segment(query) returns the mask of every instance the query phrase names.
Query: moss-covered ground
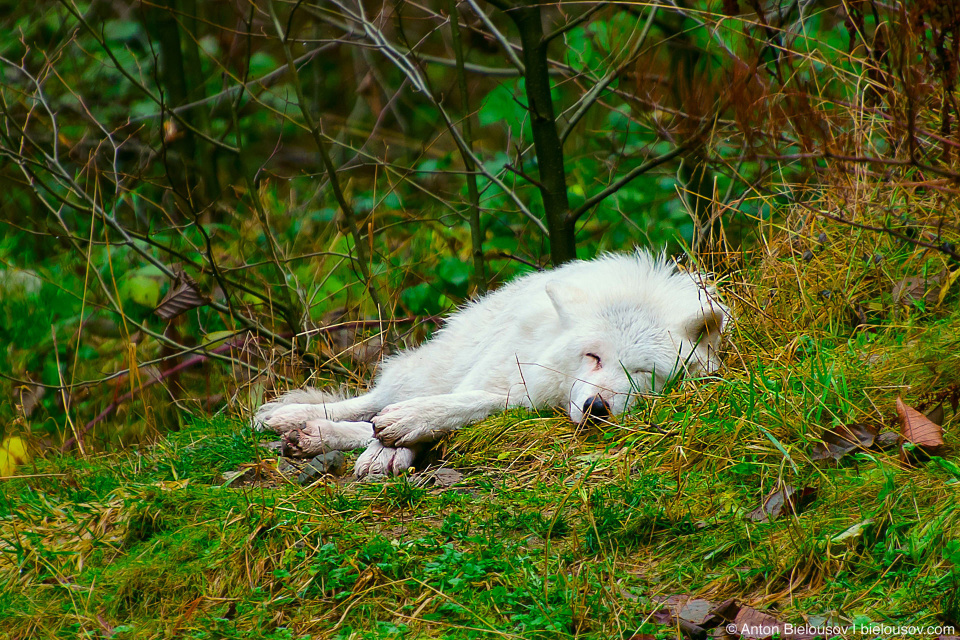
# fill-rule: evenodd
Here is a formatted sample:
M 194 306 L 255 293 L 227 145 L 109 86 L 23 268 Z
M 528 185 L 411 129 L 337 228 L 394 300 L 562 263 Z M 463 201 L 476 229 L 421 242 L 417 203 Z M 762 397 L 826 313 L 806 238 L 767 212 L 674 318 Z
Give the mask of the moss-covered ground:
M 303 488 L 276 473 L 277 458 L 238 417 L 199 418 L 148 447 L 80 457 L 39 457 L 0 484 L 0 638 L 328 638 L 503 637 L 528 638 L 674 638 L 681 632 L 653 617 L 664 599 L 684 593 L 718 602 L 731 597 L 786 621 L 936 625 L 957 623 L 960 550 L 956 416 L 949 399 L 960 381 L 960 314 L 950 270 L 908 295 L 894 289 L 908 277 L 930 279 L 948 264 L 938 255 L 857 230 L 813 227 L 738 261 L 717 264 L 718 272 L 733 273 L 721 287 L 737 313 L 721 374 L 715 379 L 683 382 L 611 424 L 580 429 L 558 414 L 511 411 L 465 428 L 440 447 L 439 463 L 464 475 L 453 486 L 421 484 L 422 475 L 366 484 L 330 478 Z M 943 403 L 945 448 L 932 458 L 876 447 L 825 460 L 810 460 L 823 432 L 840 425 L 866 424 L 879 431 L 897 430 L 896 397 L 924 412 Z M 748 518 L 770 493 L 790 487 L 804 494 L 775 518 Z M 243 468 L 247 479 L 224 486 L 223 473 Z

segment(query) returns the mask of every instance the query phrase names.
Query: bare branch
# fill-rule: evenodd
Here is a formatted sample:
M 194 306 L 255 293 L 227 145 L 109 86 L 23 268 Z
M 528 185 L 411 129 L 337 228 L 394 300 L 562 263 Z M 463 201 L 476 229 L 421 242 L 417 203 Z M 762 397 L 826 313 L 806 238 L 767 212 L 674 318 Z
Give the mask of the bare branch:
M 256 79 L 243 82 L 229 87 L 213 95 L 199 100 L 151 114 L 136 117 L 128 120 L 129 125 L 162 117 L 167 113 L 181 114 L 197 107 L 212 103 L 216 103 L 235 95 L 256 87 L 265 88 L 289 73 L 289 68 L 286 64 Z M 340 43 L 328 43 L 314 49 L 307 53 L 295 59 L 295 65 L 300 66 L 312 61 L 316 56 L 337 47 Z
M 605 0 L 596 3 L 591 7 L 587 9 L 584 13 L 544 36 L 543 40 L 544 44 L 547 44 L 556 38 L 568 32 L 585 22 L 597 12 L 605 7 L 610 3 Z
M 269 12 L 282 46 L 298 101 L 298 105 L 305 122 L 313 137 L 335 197 L 341 209 L 341 220 L 348 230 L 354 241 L 354 248 L 359 258 L 356 264 L 362 275 L 370 296 L 381 313 L 390 313 L 382 303 L 368 271 L 369 257 L 358 228 L 354 211 L 344 194 L 335 168 L 321 136 L 318 127 L 307 105 L 298 76 L 297 70 L 285 34 L 276 14 L 273 0 L 268 0 Z
M 544 222 L 534 215 L 513 190 L 508 188 L 499 177 L 488 170 L 480 159 L 468 148 L 462 136 L 444 107 L 433 95 L 424 79 L 415 65 L 411 63 L 399 49 L 387 40 L 381 31 L 361 13 L 355 13 L 337 0 L 333 0 L 351 19 L 361 25 L 369 41 L 399 69 L 410 81 L 414 88 L 428 98 L 437 109 L 461 152 L 473 162 L 477 170 L 503 191 L 506 196 L 516 205 L 520 212 L 536 225 L 546 235 L 550 234 Z
M 610 71 L 593 86 L 580 100 L 576 106 L 576 110 L 560 133 L 561 144 L 564 144 L 578 122 L 595 103 L 610 84 L 620 75 L 627 65 L 633 62 L 645 42 L 651 26 L 659 8 L 659 4 L 656 0 L 651 7 L 649 16 L 640 35 L 628 54 L 618 66 Z
M 500 45 L 512 65 L 519 71 L 521 75 L 525 75 L 525 69 L 513 46 L 501 32 L 496 27 L 480 6 L 477 4 L 476 0 L 466 0 L 474 12 L 487 28 Z M 515 7 L 504 1 L 496 0 L 488 0 L 489 4 L 493 5 L 503 11 L 507 11 Z
M 590 197 L 578 207 L 569 213 L 569 218 L 574 222 L 590 209 L 618 191 L 631 181 L 649 171 L 681 155 L 689 150 L 689 145 L 681 145 L 671 151 L 645 163 L 631 170 L 598 193 Z
M 135 240 L 133 235 L 111 215 L 104 210 L 75 180 L 72 173 L 68 172 L 55 154 L 46 151 L 23 130 L 18 129 L 21 140 L 14 139 L 8 130 L 0 134 L 7 142 L 5 151 L 22 147 L 24 143 L 36 150 L 44 160 L 43 164 L 27 160 L 21 156 L 6 153 L 18 166 L 30 185 L 34 186 L 34 192 L 39 201 L 53 215 L 68 234 L 68 239 L 73 237 L 60 212 L 60 208 L 55 206 L 41 194 L 45 191 L 65 205 L 90 214 L 104 221 L 108 227 L 117 233 L 131 249 L 169 278 L 174 279 L 175 273 L 167 265 L 155 257 Z M 49 114 L 52 130 L 57 131 L 56 118 L 44 97 L 40 83 L 22 67 L 8 60 L 0 58 L 2 62 L 14 67 L 30 79 L 36 88 L 36 100 Z M 233 314 L 244 327 L 254 330 L 280 344 L 289 348 L 293 346 L 290 341 L 267 329 L 252 319 L 241 314 Z M 74 197 L 85 204 L 67 201 L 49 187 L 35 172 L 38 167 L 46 171 Z M 0 111 L 9 125 L 15 123 L 4 95 L 0 91 Z M 222 312 L 230 312 L 229 306 L 212 300 L 209 306 Z M 112 301 L 118 310 L 122 307 Z
M 116 68 L 131 84 L 159 106 L 163 112 L 171 113 L 172 117 L 182 126 L 209 143 L 232 153 L 239 153 L 238 149 L 212 137 L 206 133 L 195 128 L 179 113 L 171 112 L 166 106 L 162 99 L 155 96 L 152 92 L 130 73 L 124 67 L 107 44 L 103 40 L 101 35 L 94 30 L 71 0 L 60 0 L 61 4 L 69 11 L 91 35 L 114 64 Z
M 473 279 L 476 290 L 480 293 L 486 292 L 486 282 L 483 247 L 483 231 L 481 225 L 479 195 L 474 164 L 468 155 L 462 154 L 467 174 L 466 178 L 469 200 L 469 219 L 474 267 Z M 457 63 L 457 73 L 458 87 L 465 114 L 462 127 L 462 135 L 466 149 L 473 153 L 473 136 L 469 94 L 464 66 L 464 58 L 457 12 L 457 0 L 448 0 L 452 41 Z

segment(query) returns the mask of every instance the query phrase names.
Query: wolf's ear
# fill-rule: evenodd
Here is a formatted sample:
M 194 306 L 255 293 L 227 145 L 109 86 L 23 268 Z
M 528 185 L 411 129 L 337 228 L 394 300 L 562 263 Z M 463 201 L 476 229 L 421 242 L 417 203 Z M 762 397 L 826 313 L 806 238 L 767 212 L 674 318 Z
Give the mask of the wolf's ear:
M 586 298 L 585 292 L 577 287 L 566 284 L 554 280 L 546 283 L 545 290 L 561 322 L 562 326 L 566 327 L 571 325 L 576 315 L 573 309 Z
M 712 299 L 708 299 L 699 313 L 686 324 L 686 333 L 689 340 L 698 346 L 705 346 L 715 352 L 719 349 L 721 336 L 730 318 L 730 313 L 728 309 Z

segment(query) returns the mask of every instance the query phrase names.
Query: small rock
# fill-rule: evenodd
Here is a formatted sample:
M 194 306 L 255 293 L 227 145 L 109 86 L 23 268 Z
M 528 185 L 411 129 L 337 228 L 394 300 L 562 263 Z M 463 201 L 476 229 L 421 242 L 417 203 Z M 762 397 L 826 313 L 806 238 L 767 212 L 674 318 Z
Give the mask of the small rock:
M 223 483 L 220 485 L 225 488 L 230 487 L 241 482 L 246 479 L 247 474 L 250 469 L 243 468 L 223 473 L 222 475 Z
M 805 262 L 809 262 L 813 259 L 814 255 L 812 251 L 808 249 L 803 252 L 802 257 L 802 258 Z
M 325 475 L 330 475 L 339 476 L 343 474 L 346 468 L 346 459 L 343 453 L 339 451 L 331 451 L 319 455 L 313 458 L 303 469 L 298 478 L 299 485 L 307 485 Z
M 289 459 L 282 457 L 278 459 L 277 468 L 280 473 L 286 476 L 298 475 L 301 471 L 299 467 L 292 463 Z
M 459 482 L 463 479 L 463 474 L 453 469 L 447 468 L 441 468 L 431 472 L 416 474 L 411 477 L 411 482 L 414 486 L 423 487 L 429 487 L 433 486 L 441 488 L 447 488 Z

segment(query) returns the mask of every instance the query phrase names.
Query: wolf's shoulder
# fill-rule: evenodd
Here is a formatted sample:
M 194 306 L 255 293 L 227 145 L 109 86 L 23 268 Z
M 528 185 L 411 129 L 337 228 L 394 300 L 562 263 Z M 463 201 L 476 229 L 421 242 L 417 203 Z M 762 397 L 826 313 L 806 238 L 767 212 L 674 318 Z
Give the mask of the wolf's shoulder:
M 677 274 L 677 270 L 673 261 L 667 257 L 665 253 L 654 254 L 644 249 L 637 249 L 631 252 L 614 252 L 604 253 L 591 259 L 581 259 L 568 262 L 556 268 L 529 273 L 514 279 L 502 286 L 498 291 L 509 289 L 523 289 L 552 282 L 574 281 L 586 278 L 622 277 L 635 278 L 666 278 Z

